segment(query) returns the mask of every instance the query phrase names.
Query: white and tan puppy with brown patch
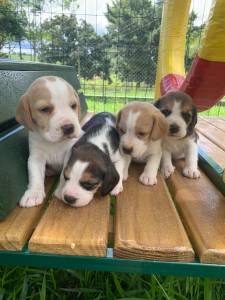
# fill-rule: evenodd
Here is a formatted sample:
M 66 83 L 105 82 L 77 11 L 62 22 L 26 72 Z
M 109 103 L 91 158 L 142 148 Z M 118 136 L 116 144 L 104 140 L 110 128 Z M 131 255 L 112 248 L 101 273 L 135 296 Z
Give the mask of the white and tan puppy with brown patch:
M 117 128 L 121 136 L 120 145 L 120 151 L 124 154 L 126 162 L 124 170 L 123 179 L 126 180 L 128 176 L 128 170 L 131 160 L 146 162 L 146 164 L 143 173 L 139 176 L 139 181 L 145 185 L 155 185 L 157 182 L 157 174 L 162 154 L 161 142 L 161 138 L 167 134 L 168 125 L 165 118 L 161 112 L 150 103 L 133 101 L 122 108 L 119 112 L 117 118 Z
M 197 111 L 192 99 L 190 96 L 182 92 L 177 91 L 175 92 L 170 92 L 160 98 L 156 101 L 155 105 L 165 116 L 168 123 L 169 127 L 168 135 L 163 139 L 163 154 L 162 158 L 161 171 L 165 178 L 169 177 L 173 173 L 175 169 L 172 163 L 172 159 L 185 158 L 185 165 L 183 171 L 183 175 L 190 178 L 196 179 L 200 177 L 200 173 L 198 169 L 198 158 L 197 139 L 197 135 L 195 131 L 195 126 L 197 122 Z
M 29 182 L 28 187 L 20 202 L 20 206 L 25 207 L 30 207 L 38 205 L 43 202 L 45 195 L 44 184 L 45 172 L 48 169 L 56 173 L 60 172 L 62 168 L 65 154 L 68 150 L 82 133 L 81 128 L 79 123 L 80 105 L 79 97 L 73 87 L 62 78 L 53 76 L 45 76 L 37 79 L 32 83 L 26 92 L 21 98 L 16 111 L 16 120 L 23 125 L 29 130 L 29 151 L 28 168 Z

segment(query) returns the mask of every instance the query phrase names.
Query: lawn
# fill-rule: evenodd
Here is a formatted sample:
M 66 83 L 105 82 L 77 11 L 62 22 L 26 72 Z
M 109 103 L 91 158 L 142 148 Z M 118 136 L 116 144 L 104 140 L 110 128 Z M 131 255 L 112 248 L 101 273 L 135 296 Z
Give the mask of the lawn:
M 83 300 L 102 299 L 110 300 L 119 299 L 125 299 L 136 300 L 140 299 L 165 300 L 199 300 L 201 299 L 208 300 L 212 299 L 221 300 L 225 299 L 225 282 L 221 280 L 212 280 L 196 278 L 181 278 L 169 276 L 165 277 L 133 274 L 82 271 L 64 270 L 66 271 L 49 269 L 43 270 L 31 268 L 0 268 L 0 274 L 1 285 L 0 288 L 0 299 L 17 300 L 29 299 L 42 300 L 59 300 L 85 299 Z

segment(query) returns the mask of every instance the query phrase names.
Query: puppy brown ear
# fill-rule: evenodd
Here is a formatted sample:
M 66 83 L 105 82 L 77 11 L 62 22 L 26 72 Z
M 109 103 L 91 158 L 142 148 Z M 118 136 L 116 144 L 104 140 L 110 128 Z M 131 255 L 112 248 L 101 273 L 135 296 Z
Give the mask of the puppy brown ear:
M 192 118 L 190 124 L 188 126 L 187 131 L 188 135 L 191 135 L 193 132 L 195 126 L 197 122 L 197 110 L 195 106 L 193 104 L 192 111 Z
M 74 89 L 74 93 L 77 100 L 77 107 L 76 111 L 77 109 L 78 119 L 80 119 L 81 115 L 80 100 L 80 99 L 78 94 Z
M 106 167 L 106 170 L 102 185 L 100 191 L 101 196 L 104 196 L 111 192 L 115 186 L 116 186 L 119 181 L 119 175 L 115 168 L 115 167 L 111 161 L 109 164 L 109 160 Z
M 32 118 L 30 106 L 28 99 L 28 95 L 26 94 L 24 94 L 20 99 L 20 101 L 17 107 L 16 112 L 16 120 L 21 124 L 28 128 L 29 130 L 33 131 L 34 129 L 34 124 Z
M 165 117 L 164 116 L 159 110 L 157 113 L 156 111 L 153 117 L 153 125 L 152 130 L 150 135 L 150 139 L 153 140 L 157 140 L 161 138 L 167 134 L 168 128 L 168 124 Z

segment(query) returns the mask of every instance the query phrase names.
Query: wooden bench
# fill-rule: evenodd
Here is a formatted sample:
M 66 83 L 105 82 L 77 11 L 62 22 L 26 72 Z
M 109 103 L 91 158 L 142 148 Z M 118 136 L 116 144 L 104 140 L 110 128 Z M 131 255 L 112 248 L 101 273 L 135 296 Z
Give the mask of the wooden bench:
M 179 161 L 174 175 L 166 181 L 158 174 L 158 184 L 153 187 L 145 187 L 137 181 L 143 166 L 133 164 L 130 173 L 128 180 L 124 185 L 124 191 L 116 198 L 108 196 L 101 198 L 97 198 L 85 207 L 77 209 L 68 206 L 53 197 L 52 193 L 54 189 L 55 179 L 46 180 L 46 189 L 48 193 L 45 203 L 41 206 L 32 208 L 24 208 L 16 207 L 4 221 L 0 222 L 0 265 L 34 266 L 41 267 L 80 269 L 123 272 L 137 272 L 151 274 L 216 277 L 225 278 L 225 199 L 223 194 L 207 176 L 203 171 L 199 180 L 191 180 L 183 177 L 180 170 L 183 162 Z M 200 134 L 200 144 L 204 151 L 205 156 L 200 159 L 201 163 L 207 164 L 207 157 L 216 155 L 216 163 L 220 168 L 224 168 L 224 150 L 212 141 L 206 135 Z M 19 139 L 24 129 L 16 127 L 17 131 L 0 142 L 0 150 L 2 142 Z M 1 186 L 0 202 L 4 191 L 4 186 Z M 9 130 L 8 126 L 4 131 L 6 137 Z M 83 111 L 85 111 L 85 103 L 82 103 Z M 209 169 L 212 160 L 206 165 Z M 66 79 L 71 82 L 70 74 Z M 219 173 L 212 167 L 214 174 Z M 222 186 L 220 174 L 217 174 Z M 223 134 L 225 138 L 225 131 L 222 127 Z M 42 69 L 38 74 L 44 74 Z M 39 68 L 46 68 L 42 64 Z M 23 163 L 21 167 L 25 168 Z

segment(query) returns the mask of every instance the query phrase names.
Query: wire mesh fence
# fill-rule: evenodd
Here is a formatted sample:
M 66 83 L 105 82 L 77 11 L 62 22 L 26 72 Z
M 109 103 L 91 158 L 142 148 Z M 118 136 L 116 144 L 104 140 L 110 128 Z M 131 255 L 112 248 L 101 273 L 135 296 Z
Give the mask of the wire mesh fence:
M 32 0 L 0 0 L 0 59 L 9 58 L 19 60 L 26 60 L 71 65 L 75 67 L 78 76 L 90 110 L 95 111 L 116 111 L 126 103 L 133 100 L 148 101 L 154 101 L 154 87 L 157 59 L 161 18 L 163 1 L 157 0 Z M 202 5 L 199 11 L 197 0 L 192 3 L 188 27 L 185 64 L 187 70 L 188 70 L 199 45 L 201 35 L 207 15 L 210 0 L 201 1 Z M 225 115 L 225 110 L 222 101 L 217 106 L 204 114 Z

